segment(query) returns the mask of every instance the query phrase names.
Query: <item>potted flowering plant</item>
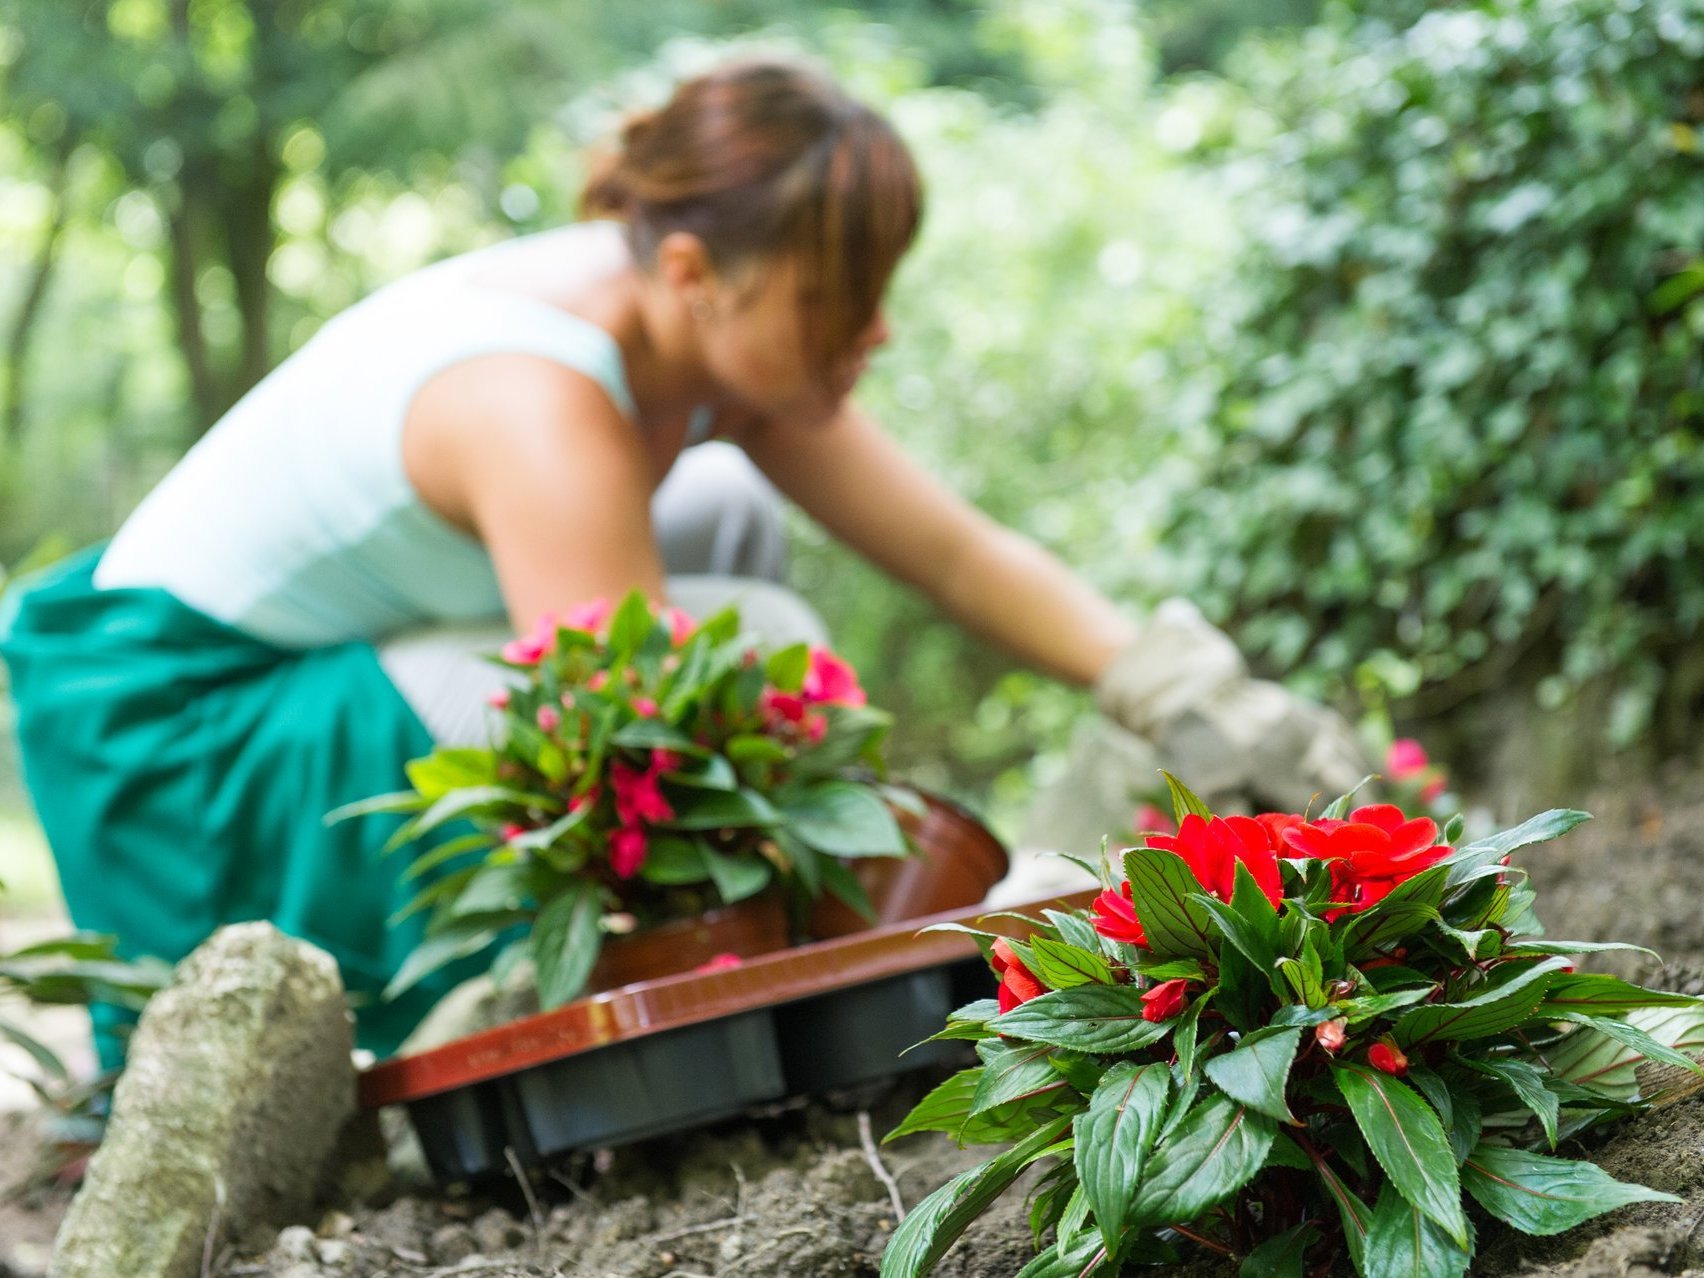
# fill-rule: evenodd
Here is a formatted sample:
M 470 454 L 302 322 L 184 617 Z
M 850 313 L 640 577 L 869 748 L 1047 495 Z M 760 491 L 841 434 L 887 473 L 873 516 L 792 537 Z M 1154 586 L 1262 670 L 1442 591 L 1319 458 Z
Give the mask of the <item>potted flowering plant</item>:
M 407 767 L 413 790 L 349 805 L 329 820 L 381 811 L 409 813 L 387 847 L 422 846 L 408 874 L 453 867 L 417 895 L 398 917 L 430 910 L 427 935 L 386 990 L 391 997 L 452 960 L 476 952 L 517 928 L 493 966 L 500 977 L 524 957 L 535 963 L 541 1009 L 559 1007 L 584 991 L 608 932 L 689 919 L 759 897 L 776 908 L 765 939 L 749 942 L 758 949 L 786 944 L 789 920 L 798 928 L 812 899 L 827 892 L 867 916 L 870 905 L 849 863 L 858 858 L 897 858 L 909 852 L 893 806 L 916 805 L 915 797 L 883 784 L 880 745 L 890 720 L 869 706 L 852 668 L 826 649 L 795 645 L 761 656 L 730 609 L 699 624 L 634 592 L 617 606 L 600 600 L 540 621 L 534 632 L 504 646 L 500 662 L 514 672 L 514 684 L 491 698 L 501 720 L 489 748 L 440 748 Z M 454 836 L 427 848 L 418 840 L 448 833 Z
M 1704 1045 L 1704 1003 L 1575 969 L 1570 955 L 1622 946 L 1540 939 L 1531 890 L 1509 855 L 1563 834 L 1588 816 L 1560 809 L 1459 848 L 1460 818 L 1440 827 L 1386 804 L 1352 808 L 1347 795 L 1315 819 L 1289 814 L 1219 818 L 1172 780 L 1179 830 L 1128 849 L 1089 911 L 1049 911 L 1026 941 L 976 933 L 1000 982 L 998 996 L 959 1009 L 940 1036 L 973 1040 L 981 1062 L 935 1088 L 889 1137 L 935 1129 L 965 1143 L 1016 1143 L 937 1190 L 901 1223 L 884 1254 L 882 1278 L 926 1275 L 967 1224 L 1031 1164 L 1044 1163 L 1029 1216 L 1037 1240 L 1052 1237 L 1020 1277 L 1114 1275 L 1125 1265 L 1176 1259 L 1178 1246 L 1197 1245 L 1241 1263 L 1244 1276 L 1324 1272 L 1346 1257 L 1358 1274 L 1456 1278 L 1472 1263 L 1476 1234 L 1463 1200 L 1526 1234 L 1552 1234 L 1626 1202 L 1674 1199 L 1553 1152 L 1568 1135 L 1641 1107 L 1640 1063 L 1700 1070 L 1680 1048 Z

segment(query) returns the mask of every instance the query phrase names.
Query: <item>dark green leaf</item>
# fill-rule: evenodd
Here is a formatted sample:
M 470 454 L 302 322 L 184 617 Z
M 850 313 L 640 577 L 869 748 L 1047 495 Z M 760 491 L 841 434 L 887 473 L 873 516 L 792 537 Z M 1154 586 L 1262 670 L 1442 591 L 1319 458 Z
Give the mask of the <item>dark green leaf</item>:
M 1209 1208 L 1232 1196 L 1260 1170 L 1276 1131 L 1270 1119 L 1223 1096 L 1213 1095 L 1193 1108 L 1150 1154 L 1147 1173 L 1143 1178 L 1133 1210 L 1133 1222 L 1146 1225 L 1165 1225 L 1192 1222 Z
M 1339 923 L 1345 954 L 1353 961 L 1423 931 L 1427 923 L 1439 917 L 1438 909 L 1447 889 L 1447 869 L 1441 865 L 1432 867 L 1399 884 L 1385 897 L 1368 908 Z
M 754 791 L 743 788 L 737 791 L 703 791 L 678 805 L 675 818 L 663 824 L 663 828 L 687 830 L 764 827 L 778 824 L 783 818 L 764 797 Z
M 1682 1202 L 1677 1196 L 1616 1180 L 1589 1162 L 1560 1159 L 1516 1149 L 1482 1144 L 1471 1153 L 1461 1169 L 1466 1189 L 1485 1210 L 1515 1228 L 1533 1236 L 1558 1233 L 1606 1211 L 1634 1202 Z
M 1112 984 L 1113 980 L 1111 965 L 1097 952 L 1088 952 L 1073 945 L 1035 934 L 1029 942 L 1036 965 L 1034 972 L 1044 985 L 1054 990 L 1063 990 L 1087 984 Z
M 1174 818 L 1177 824 L 1181 826 L 1185 816 L 1193 814 L 1205 820 L 1211 820 L 1213 815 L 1209 807 L 1185 785 L 1169 772 L 1162 771 L 1169 790 L 1174 810 Z
M 792 833 L 823 852 L 842 857 L 879 856 L 904 856 L 908 848 L 892 812 L 869 787 L 846 781 L 833 780 L 818 783 L 789 795 L 781 806 L 782 816 Z
M 574 882 L 542 908 L 534 927 L 531 950 L 537 972 L 540 1008 L 545 1012 L 565 1004 L 580 994 L 600 951 L 602 940 L 600 925 L 602 910 L 597 887 L 589 883 Z
M 1074 1160 L 1079 1180 L 1109 1252 L 1117 1253 L 1121 1236 L 1128 1227 L 1137 1189 L 1143 1178 L 1146 1159 L 1158 1135 L 1170 1087 L 1170 1072 L 1164 1064 L 1120 1062 L 1107 1071 L 1091 1098 L 1088 1110 L 1078 1115 L 1074 1123 Z
M 1202 886 L 1182 858 L 1167 850 L 1145 847 L 1128 849 L 1123 857 L 1136 915 L 1142 922 L 1152 956 L 1161 958 L 1188 957 L 1207 959 L 1213 957 L 1216 931 L 1207 913 L 1194 898 Z
M 1107 1259 L 1106 1248 L 1094 1233 L 1077 1238 L 1062 1252 L 1057 1244 L 1049 1247 L 1036 1256 L 1019 1271 L 1015 1278 L 1093 1278 L 1096 1274 L 1113 1271 L 1103 1269 Z
M 994 1040 L 985 1040 L 976 1046 L 985 1064 L 970 1111 L 973 1116 L 1008 1102 L 1064 1088 L 1068 1085 L 1050 1063 L 1051 1046 L 1035 1044 L 1001 1044 Z
M 1561 968 L 1568 966 L 1566 958 L 1559 956 L 1528 964 L 1508 965 L 1498 971 L 1513 970 L 1519 974 L 1495 984 L 1471 998 L 1455 1003 L 1422 1005 L 1396 1019 L 1393 1034 L 1404 1047 L 1435 1041 L 1472 1039 L 1495 1035 L 1531 1021 Z
M 1321 813 L 1319 819 L 1345 819 L 1351 810 L 1354 795 L 1375 779 L 1374 774 L 1367 774 L 1348 791 L 1334 799 Z
M 1362 1278 L 1458 1278 L 1466 1272 L 1471 1259 L 1470 1247 L 1453 1238 L 1409 1203 L 1390 1183 L 1382 1189 L 1370 1223 L 1361 1267 Z
M 764 663 L 765 673 L 771 683 L 781 692 L 798 693 L 801 689 L 810 665 L 810 647 L 802 642 L 778 649 L 767 657 Z
M 1356 1064 L 1333 1064 L 1332 1075 L 1372 1153 L 1401 1194 L 1463 1247 L 1468 1241 L 1466 1221 L 1462 1212 L 1457 1164 L 1437 1115 L 1419 1096 L 1395 1078 Z
M 1545 1074 L 1529 1062 L 1516 1059 L 1489 1058 L 1485 1059 L 1467 1059 L 1463 1062 L 1471 1069 L 1502 1082 L 1539 1121 L 1551 1146 L 1555 1147 L 1558 1137 L 1558 1123 L 1560 1104 L 1558 1098 L 1545 1084 Z M 1477 1141 L 1463 1148 L 1452 1129 L 1452 1144 L 1460 1160 Z
M 1559 1019 L 1573 1013 L 1582 1013 L 1595 1016 L 1614 1015 L 1645 1007 L 1697 1007 L 1699 1000 L 1685 995 L 1647 990 L 1608 974 L 1561 974 L 1554 977 L 1537 1012 L 1539 1016 Z
M 1264 1241 L 1251 1251 L 1240 1266 L 1238 1278 L 1303 1278 L 1305 1254 L 1314 1241 L 1318 1227 L 1312 1222 L 1306 1222 Z
M 1088 985 L 1047 993 L 1024 1003 L 998 1018 L 992 1025 L 1002 1035 L 1098 1053 L 1129 1052 L 1156 1042 L 1171 1029 L 1170 1023 L 1147 1021 L 1143 1015 L 1146 1006 L 1137 987 L 1126 985 Z
M 1704 1073 L 1704 1067 L 1687 1054 L 1660 1042 L 1638 1027 L 1619 1020 L 1576 1013 L 1563 1018 L 1571 1022 L 1585 1026 L 1609 1037 L 1634 1050 L 1643 1058 L 1688 1070 L 1694 1073 Z
M 773 876 L 773 868 L 769 862 L 755 853 L 722 854 L 706 845 L 701 849 L 705 866 L 724 903 L 732 904 L 750 897 L 767 887 Z
M 1502 858 L 1524 847 L 1558 838 L 1591 818 L 1589 813 L 1571 810 L 1554 809 L 1533 817 L 1514 828 L 1459 848 L 1443 863 L 1449 869 L 1451 886 L 1467 881 L 1474 870 L 1499 863 Z
M 1279 1028 L 1259 1031 L 1246 1036 L 1236 1049 L 1209 1059 L 1204 1066 L 1206 1077 L 1229 1097 L 1281 1122 L 1292 1122 L 1293 1118 L 1285 1099 L 1289 1071 L 1300 1043 L 1300 1028 Z

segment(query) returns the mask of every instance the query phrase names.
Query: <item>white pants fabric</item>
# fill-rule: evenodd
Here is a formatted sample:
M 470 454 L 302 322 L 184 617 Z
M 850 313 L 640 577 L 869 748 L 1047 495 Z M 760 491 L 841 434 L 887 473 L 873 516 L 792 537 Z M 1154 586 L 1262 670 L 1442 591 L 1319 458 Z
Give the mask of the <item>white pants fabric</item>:
M 715 441 L 688 450 L 677 461 L 652 501 L 653 526 L 668 578 L 669 600 L 692 616 L 706 616 L 732 603 L 738 606 L 747 629 L 772 645 L 827 642 L 826 626 L 806 601 L 779 583 L 785 571 L 786 545 L 780 496 L 738 447 Z M 434 628 L 398 636 L 379 645 L 378 657 L 382 668 L 440 745 L 482 745 L 489 741 L 493 714 L 486 699 L 515 676 L 489 660 L 514 633 L 506 623 Z

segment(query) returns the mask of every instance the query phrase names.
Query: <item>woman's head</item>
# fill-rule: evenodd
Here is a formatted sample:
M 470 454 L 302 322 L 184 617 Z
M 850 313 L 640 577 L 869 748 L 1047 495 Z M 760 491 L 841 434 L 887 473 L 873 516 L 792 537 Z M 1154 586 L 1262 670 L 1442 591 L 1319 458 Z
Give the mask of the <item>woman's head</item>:
M 920 179 L 909 153 L 889 124 L 826 77 L 799 64 L 769 59 L 736 61 L 681 84 L 663 108 L 628 121 L 619 147 L 590 178 L 582 200 L 587 213 L 623 220 L 636 262 L 679 285 L 703 333 L 709 371 L 757 408 L 783 411 L 801 394 L 843 398 L 869 349 L 885 337 L 879 307 L 888 279 L 915 235 L 923 207 Z M 693 269 L 692 254 L 702 258 L 703 275 Z

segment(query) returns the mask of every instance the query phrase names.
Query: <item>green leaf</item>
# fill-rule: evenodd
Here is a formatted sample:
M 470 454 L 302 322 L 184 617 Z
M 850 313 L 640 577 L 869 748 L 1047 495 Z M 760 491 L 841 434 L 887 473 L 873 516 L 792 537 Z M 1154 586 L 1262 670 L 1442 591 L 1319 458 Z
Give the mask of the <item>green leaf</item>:
M 1079 915 L 1053 910 L 1042 910 L 1043 916 L 1057 931 L 1064 942 L 1095 954 L 1103 953 L 1102 940 L 1088 921 Z
M 1632 1049 L 1645 1059 L 1679 1067 L 1694 1073 L 1704 1074 L 1704 1066 L 1688 1055 L 1662 1043 L 1638 1027 L 1619 1020 L 1576 1013 L 1563 1018 L 1568 1021 L 1585 1026 L 1609 1037 Z
M 1451 887 L 1468 881 L 1477 869 L 1499 863 L 1501 859 L 1524 847 L 1558 838 L 1590 819 L 1590 814 L 1574 810 L 1554 809 L 1533 817 L 1514 828 L 1459 848 L 1441 864 L 1449 870 Z
M 615 731 L 610 738 L 611 744 L 624 748 L 649 750 L 666 749 L 689 756 L 705 756 L 707 751 L 682 729 L 654 718 L 636 718 Z
M 560 807 L 559 801 L 552 795 L 519 791 L 505 786 L 481 785 L 449 792 L 437 800 L 417 818 L 402 825 L 385 844 L 382 851 L 388 853 L 457 817 L 480 815 L 511 809 L 555 811 Z
M 1635 1070 L 1641 1059 L 1639 1053 L 1597 1030 L 1581 1026 L 1545 1049 L 1547 1063 L 1556 1076 L 1623 1102 L 1632 1100 L 1644 1091 Z M 1622 1017 L 1665 1045 L 1689 1053 L 1704 1047 L 1704 1004 L 1694 1003 L 1682 1006 L 1636 1009 Z
M 741 734 L 729 738 L 723 747 L 728 758 L 737 765 L 760 763 L 785 763 L 790 757 L 790 751 L 774 738 L 759 734 Z
M 1279 929 L 1277 913 L 1244 864 L 1238 860 L 1235 866 L 1235 884 L 1231 903 L 1227 905 L 1208 895 L 1198 892 L 1190 898 L 1217 922 L 1226 939 L 1248 958 L 1255 969 L 1263 973 L 1273 973 L 1278 956 Z
M 625 596 L 610 619 L 608 630 L 608 649 L 619 659 L 626 659 L 639 650 L 651 633 L 655 620 L 651 605 L 641 591 L 634 589 Z
M 1464 1060 L 1468 1068 L 1502 1082 L 1539 1121 L 1552 1148 L 1557 1143 L 1560 1103 L 1556 1095 L 1546 1087 L 1544 1073 L 1526 1060 L 1488 1058 Z M 1452 1145 L 1461 1159 L 1473 1146 L 1462 1148 L 1452 1126 Z
M 662 824 L 661 828 L 692 830 L 727 828 L 759 828 L 777 825 L 783 818 L 763 796 L 754 791 L 743 788 L 737 791 L 705 790 L 678 804 L 674 819 Z
M 570 1002 L 581 993 L 600 951 L 602 906 L 596 886 L 576 881 L 542 907 L 532 933 L 531 951 L 537 971 L 540 1008 L 545 1012 Z
M 1481 1144 L 1469 1156 L 1461 1170 L 1466 1189 L 1487 1212 L 1524 1233 L 1535 1235 L 1557 1234 L 1601 1213 L 1634 1202 L 1683 1202 L 1678 1196 L 1615 1180 L 1592 1163 L 1551 1157 L 1512 1148 Z
M 883 1137 L 884 1144 L 906 1135 L 927 1131 L 956 1132 L 970 1115 L 973 1099 L 984 1069 L 979 1066 L 959 1071 L 934 1088 L 914 1106 L 902 1122 Z
M 1464 1248 L 1469 1240 L 1460 1200 L 1460 1181 L 1456 1162 L 1436 1113 L 1418 1095 L 1394 1078 L 1357 1064 L 1333 1064 L 1331 1073 L 1372 1153 L 1401 1194 Z
M 1206 1077 L 1229 1097 L 1281 1122 L 1289 1123 L 1295 1121 L 1284 1098 L 1290 1069 L 1301 1040 L 1300 1028 L 1279 1028 L 1259 1031 L 1245 1037 L 1236 1049 L 1209 1059 L 1204 1067 Z
M 1531 1021 L 1560 969 L 1569 965 L 1565 957 L 1558 956 L 1529 964 L 1505 965 L 1501 970 L 1515 970 L 1519 974 L 1491 986 L 1471 998 L 1456 1003 L 1420 1005 L 1396 1019 L 1393 1036 L 1405 1047 L 1430 1041 L 1461 1040 L 1493 1036 Z
M 1536 1013 L 1541 1017 L 1560 1019 L 1574 1013 L 1593 1015 L 1612 1015 L 1646 1007 L 1690 1007 L 1699 1005 L 1699 1000 L 1689 996 L 1644 989 L 1614 976 L 1576 973 L 1559 975 L 1553 979 Z
M 701 849 L 705 866 L 724 903 L 732 904 L 755 895 L 769 885 L 773 876 L 773 868 L 769 862 L 755 853 L 729 855 L 720 853 L 705 845 Z
M 1575 955 L 1621 951 L 1639 953 L 1659 962 L 1662 958 L 1656 951 L 1640 946 L 1625 943 L 1605 942 L 1600 943 L 1560 940 L 1545 940 L 1524 937 L 1509 940 L 1506 954 L 1510 957 L 1522 956 Z
M 1118 1063 L 1106 1072 L 1090 1100 L 1088 1111 L 1078 1114 L 1074 1123 L 1074 1162 L 1079 1180 L 1109 1253 L 1117 1254 L 1121 1237 L 1130 1224 L 1137 1188 L 1142 1183 L 1147 1156 L 1158 1135 L 1170 1088 L 1170 1070 L 1162 1063 L 1137 1064 L 1129 1061 Z
M 701 844 L 695 839 L 654 835 L 648 842 L 645 860 L 639 874 L 645 881 L 666 886 L 686 885 L 705 882 L 711 875 Z
M 985 1064 L 970 1111 L 972 1116 L 1009 1102 L 1064 1088 L 1068 1084 L 1050 1064 L 1051 1046 L 1035 1044 L 998 1044 L 994 1039 L 977 1043 L 977 1049 Z
M 798 643 L 777 650 L 768 656 L 764 663 L 765 673 L 768 679 L 778 690 L 788 693 L 799 693 L 809 669 L 810 651 L 808 644 Z
M 448 840 L 429 849 L 412 859 L 401 875 L 401 882 L 410 882 L 417 879 L 444 864 L 466 854 L 495 847 L 496 843 L 492 836 L 481 833 L 474 833 Z
M 407 762 L 404 766 L 409 782 L 421 796 L 430 801 L 457 790 L 494 783 L 497 777 L 498 754 L 489 748 L 465 747 L 447 747 L 438 749 L 428 756 Z
M 899 1225 L 884 1250 L 879 1278 L 924 1278 L 967 1227 L 1032 1162 L 1043 1154 L 1072 1121 L 1067 1115 L 1045 1124 L 1005 1153 L 953 1178 L 918 1204 Z
M 1471 1260 L 1471 1251 L 1465 1243 L 1458 1242 L 1411 1204 L 1388 1182 L 1381 1191 L 1369 1226 L 1361 1269 L 1362 1278 L 1462 1278 Z
M 1182 858 L 1168 850 L 1146 847 L 1127 849 L 1123 858 L 1135 912 L 1143 925 L 1151 954 L 1158 958 L 1190 957 L 1210 959 L 1216 950 L 1212 942 L 1216 932 L 1210 917 L 1194 898 L 1202 886 Z
M 1019 1271 L 1014 1278 L 1092 1278 L 1095 1274 L 1103 1272 L 1102 1267 L 1108 1259 L 1107 1249 L 1093 1233 L 1075 1239 L 1062 1252 L 1057 1243 L 1038 1254 Z
M 481 919 L 469 919 L 425 938 L 409 955 L 384 990 L 382 997 L 387 1000 L 394 999 L 442 967 L 478 952 L 497 938 L 501 928 L 487 925 Z
M 1204 820 L 1211 820 L 1213 815 L 1209 807 L 1186 786 L 1170 773 L 1162 770 L 1173 804 L 1175 821 L 1180 827 L 1185 816 L 1191 814 L 1199 816 Z
M 0 1040 L 9 1041 L 26 1052 L 49 1077 L 66 1084 L 72 1080 L 69 1069 L 55 1052 L 17 1025 L 5 1020 L 0 1020 Z
M 1311 1220 L 1266 1240 L 1249 1253 L 1239 1268 L 1239 1278 L 1304 1278 L 1304 1259 L 1307 1251 L 1314 1241 L 1318 1226 Z
M 1089 984 L 1113 984 L 1111 964 L 1097 952 L 1084 951 L 1075 945 L 1053 940 L 1043 935 L 1034 935 L 1029 942 L 1036 964 L 1034 972 L 1043 984 L 1054 990 L 1063 990 Z
M 1366 1241 L 1374 1212 L 1345 1183 L 1334 1169 L 1316 1155 L 1314 1166 L 1326 1191 L 1338 1208 L 1346 1242 L 1355 1268 L 1360 1273 L 1364 1264 Z
M 1447 869 L 1440 865 L 1432 867 L 1399 884 L 1385 897 L 1370 907 L 1339 922 L 1345 953 L 1352 961 L 1424 930 L 1426 924 L 1439 917 L 1439 907 L 1447 890 Z
M 1030 1041 L 1100 1053 L 1131 1052 L 1159 1040 L 1172 1028 L 1169 1022 L 1152 1022 L 1145 1019 L 1141 991 L 1130 985 L 1088 985 L 1047 993 L 1022 1004 L 996 1019 L 991 1026 L 1000 1034 Z
M 423 810 L 431 801 L 428 797 L 411 791 L 384 794 L 342 805 L 333 809 L 322 818 L 323 824 L 330 826 L 352 818 L 374 814 L 392 814 L 417 812 Z
M 792 833 L 819 850 L 838 857 L 903 856 L 908 852 L 905 840 L 892 813 L 870 787 L 847 781 L 833 780 L 818 783 L 791 793 L 781 805 L 782 816 Z
M 1345 819 L 1351 810 L 1354 797 L 1359 791 L 1375 779 L 1374 773 L 1362 777 L 1351 789 L 1335 798 L 1321 813 L 1319 819 Z
M 1271 1119 L 1223 1096 L 1213 1095 L 1193 1108 L 1152 1152 L 1133 1209 L 1133 1222 L 1146 1225 L 1172 1225 L 1194 1221 L 1205 1211 L 1235 1194 L 1261 1169 L 1276 1131 Z

